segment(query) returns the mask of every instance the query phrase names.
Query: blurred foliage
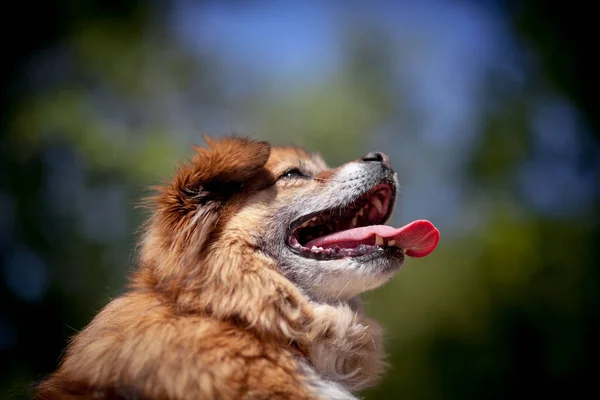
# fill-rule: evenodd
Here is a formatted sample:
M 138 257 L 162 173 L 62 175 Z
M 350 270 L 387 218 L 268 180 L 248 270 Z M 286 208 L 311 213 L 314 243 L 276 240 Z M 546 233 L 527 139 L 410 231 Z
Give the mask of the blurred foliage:
M 384 143 L 386 153 L 418 140 L 418 134 L 388 133 L 398 115 L 405 119 L 423 120 L 392 87 L 393 60 L 392 41 L 381 28 L 356 16 L 342 27 L 342 66 L 324 82 L 278 91 L 262 87 L 259 79 L 245 94 L 231 95 L 215 53 L 193 54 L 165 28 L 170 4 L 127 1 L 88 2 L 45 4 L 30 21 L 42 34 L 13 48 L 4 67 L 0 148 L 0 317 L 1 391 L 15 398 L 26 397 L 27 384 L 53 369 L 70 335 L 82 328 L 109 299 L 121 292 L 132 263 L 137 228 L 145 216 L 136 206 L 146 187 L 167 176 L 175 163 L 187 154 L 189 144 L 201 141 L 196 133 L 220 115 L 236 114 L 255 135 L 278 143 L 297 144 L 322 153 L 333 166 L 369 151 L 373 143 Z M 364 295 L 369 312 L 386 326 L 391 369 L 380 386 L 365 393 L 366 398 L 454 399 L 576 396 L 591 387 L 597 351 L 599 274 L 597 193 L 577 193 L 554 205 L 553 212 L 538 207 L 522 183 L 523 172 L 536 166 L 546 184 L 555 180 L 558 193 L 568 187 L 552 171 L 574 170 L 597 181 L 598 116 L 593 113 L 591 92 L 595 76 L 584 61 L 587 51 L 579 42 L 582 29 L 565 33 L 567 17 L 552 7 L 530 2 L 508 3 L 506 7 L 524 48 L 539 56 L 528 66 L 526 83 L 513 91 L 492 72 L 481 89 L 486 100 L 479 105 L 480 127 L 468 150 L 431 144 L 431 151 L 411 157 L 438 158 L 447 150 L 465 158 L 456 178 L 461 185 L 457 193 L 466 213 L 477 215 L 477 223 L 443 229 L 441 246 L 428 259 L 407 261 L 407 268 L 385 287 Z M 577 145 L 548 147 L 536 133 L 532 123 L 541 99 L 565 96 L 583 111 L 588 130 L 568 133 Z M 412 169 L 401 174 L 428 176 Z

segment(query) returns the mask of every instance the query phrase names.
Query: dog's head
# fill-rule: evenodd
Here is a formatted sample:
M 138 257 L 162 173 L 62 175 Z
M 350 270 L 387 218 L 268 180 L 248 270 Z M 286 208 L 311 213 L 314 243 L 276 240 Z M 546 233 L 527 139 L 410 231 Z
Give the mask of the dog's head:
M 186 270 L 186 280 L 208 281 L 215 278 L 219 271 L 202 271 L 206 267 L 200 260 L 216 257 L 237 264 L 226 268 L 273 268 L 285 276 L 313 300 L 329 302 L 347 300 L 361 292 L 380 286 L 398 270 L 405 256 L 424 256 L 433 250 L 439 238 L 439 232 L 427 221 L 418 221 L 398 229 L 383 225 L 389 219 L 393 209 L 397 187 L 396 175 L 384 153 L 372 153 L 331 170 L 320 157 L 297 148 L 270 147 L 267 143 L 235 138 L 216 141 L 207 139 L 208 147 L 197 149 L 193 160 L 179 169 L 170 184 L 160 188 L 155 201 L 155 210 L 142 251 L 142 262 L 153 264 L 159 281 Z

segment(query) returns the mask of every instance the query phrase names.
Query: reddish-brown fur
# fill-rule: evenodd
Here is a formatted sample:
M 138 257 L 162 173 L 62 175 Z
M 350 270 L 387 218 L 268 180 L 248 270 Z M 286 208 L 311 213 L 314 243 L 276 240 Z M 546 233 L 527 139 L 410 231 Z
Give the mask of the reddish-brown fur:
M 340 361 L 340 373 L 355 373 L 341 383 L 353 390 L 367 386 L 376 380 L 383 367 L 378 326 L 347 306 L 314 305 L 291 282 L 278 272 L 274 260 L 263 253 L 258 239 L 268 227 L 263 218 L 268 208 L 285 201 L 288 190 L 272 188 L 277 176 L 294 163 L 312 160 L 324 180 L 331 174 L 320 160 L 296 148 L 270 148 L 268 143 L 233 138 L 217 141 L 207 139 L 209 148 L 197 148 L 193 160 L 179 169 L 169 184 L 156 188 L 157 194 L 149 203 L 153 211 L 139 250 L 139 261 L 128 292 L 105 307 L 87 327 L 72 340 L 58 370 L 37 388 L 36 399 L 206 399 L 210 398 L 295 399 L 316 399 L 299 368 L 299 352 L 290 344 L 295 343 L 302 348 L 319 348 L 336 353 Z M 309 359 L 319 372 L 319 360 L 310 354 Z

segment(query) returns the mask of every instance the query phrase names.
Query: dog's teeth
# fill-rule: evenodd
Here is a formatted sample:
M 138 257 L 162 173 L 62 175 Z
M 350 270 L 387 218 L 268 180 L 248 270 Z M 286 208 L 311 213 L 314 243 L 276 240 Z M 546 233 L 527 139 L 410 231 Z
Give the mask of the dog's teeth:
M 384 239 L 381 237 L 377 235 L 376 234 L 376 238 L 375 242 L 376 246 L 382 246 L 384 243 Z
M 395 240 L 389 240 L 388 242 L 388 246 L 394 246 L 395 244 Z
M 317 247 L 313 245 L 311 248 L 311 251 L 316 251 L 317 249 Z
M 353 218 L 351 222 L 351 227 L 355 227 L 357 224 L 357 218 L 356 216 L 354 217 Z
M 314 217 L 309 220 L 313 222 L 317 220 L 317 217 Z
M 371 202 L 375 207 L 380 214 L 381 214 L 383 210 L 383 206 L 380 199 L 376 197 L 374 197 Z
M 364 210 L 364 208 L 362 208 L 358 211 L 357 215 L 359 216 L 363 216 Z

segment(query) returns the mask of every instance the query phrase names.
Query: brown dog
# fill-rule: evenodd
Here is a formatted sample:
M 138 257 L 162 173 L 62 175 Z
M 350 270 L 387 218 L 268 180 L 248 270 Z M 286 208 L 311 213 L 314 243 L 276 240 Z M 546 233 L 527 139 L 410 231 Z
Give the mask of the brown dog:
M 168 185 L 159 188 L 150 202 L 153 212 L 140 247 L 139 262 L 129 292 L 109 303 L 84 330 L 74 337 L 58 370 L 37 388 L 36 399 L 276 399 L 354 399 L 352 392 L 374 384 L 385 367 L 379 325 L 362 314 L 358 295 L 389 280 L 402 264 L 405 255 L 420 257 L 434 250 L 440 233 L 427 221 L 416 221 L 400 229 L 382 225 L 391 215 L 396 191 L 396 178 L 385 155 L 376 152 L 332 170 L 319 157 L 295 148 L 271 148 L 267 143 L 235 138 L 214 141 L 207 138 L 208 148 L 199 148 L 192 162 L 181 167 Z

